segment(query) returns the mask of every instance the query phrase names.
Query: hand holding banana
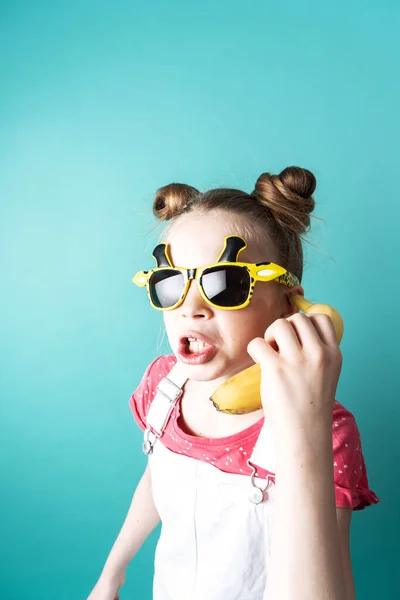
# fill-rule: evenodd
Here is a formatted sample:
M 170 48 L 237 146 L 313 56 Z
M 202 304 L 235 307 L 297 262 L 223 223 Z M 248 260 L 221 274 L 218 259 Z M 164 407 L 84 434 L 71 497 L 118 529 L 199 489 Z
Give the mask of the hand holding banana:
M 286 319 L 278 319 L 266 330 L 264 338 L 255 338 L 248 346 L 249 355 L 261 366 L 261 394 L 262 404 L 273 431 L 293 437 L 300 432 L 308 438 L 314 434 L 317 423 L 331 426 L 334 401 L 342 363 L 342 356 L 338 345 L 334 327 L 330 318 L 322 314 L 308 316 L 297 313 Z
M 261 381 L 261 372 L 260 365 L 267 361 L 257 360 L 257 350 L 260 346 L 260 341 L 264 346 L 264 360 L 269 356 L 270 365 L 274 365 L 279 368 L 284 365 L 274 363 L 275 355 L 283 356 L 278 339 L 283 343 L 283 339 L 288 339 L 286 323 L 300 336 L 300 331 L 297 331 L 297 323 L 303 323 L 301 330 L 304 336 L 308 324 L 308 334 L 304 342 L 308 342 L 303 350 L 303 356 L 299 356 L 298 348 L 299 344 L 303 347 L 303 341 L 299 336 L 296 344 L 292 335 L 292 344 L 290 348 L 285 343 L 285 349 L 298 358 L 304 361 L 306 351 L 308 357 L 312 350 L 316 352 L 316 359 L 320 354 L 321 350 L 326 351 L 324 347 L 316 346 L 316 337 L 313 338 L 314 343 L 309 347 L 312 340 L 309 327 L 319 334 L 320 343 L 326 345 L 328 329 L 333 336 L 328 345 L 336 347 L 336 353 L 343 334 L 343 321 L 341 315 L 331 306 L 324 304 L 313 304 L 301 296 L 292 296 L 290 299 L 291 303 L 307 313 L 309 317 L 297 313 L 286 319 L 278 319 L 266 330 L 265 341 L 258 338 L 249 344 L 248 350 L 256 364 L 230 378 L 215 391 L 211 398 L 216 408 L 222 412 L 233 414 L 241 414 L 255 411 L 263 406 L 260 387 Z M 266 345 L 269 345 L 269 353 L 266 355 Z M 276 347 L 281 351 L 276 353 Z M 296 367 L 301 368 L 302 363 Z M 271 339 L 271 335 L 277 336 Z

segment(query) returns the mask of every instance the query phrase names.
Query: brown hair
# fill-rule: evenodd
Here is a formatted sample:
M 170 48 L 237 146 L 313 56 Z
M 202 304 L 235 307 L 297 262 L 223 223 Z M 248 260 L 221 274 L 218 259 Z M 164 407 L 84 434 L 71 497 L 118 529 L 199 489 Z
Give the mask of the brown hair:
M 309 170 L 294 166 L 286 167 L 278 176 L 265 173 L 260 175 L 251 194 L 236 189 L 226 188 L 218 188 L 202 193 L 193 187 L 185 184 L 172 183 L 158 189 L 153 205 L 153 213 L 159 221 L 171 220 L 173 224 L 180 215 L 195 211 L 204 213 L 218 209 L 225 210 L 232 214 L 242 216 L 249 226 L 247 232 L 251 235 L 257 234 L 261 242 L 266 233 L 270 235 L 279 253 L 281 265 L 302 280 L 303 264 L 302 236 L 310 230 L 310 215 L 316 206 L 313 196 L 316 186 L 315 176 Z

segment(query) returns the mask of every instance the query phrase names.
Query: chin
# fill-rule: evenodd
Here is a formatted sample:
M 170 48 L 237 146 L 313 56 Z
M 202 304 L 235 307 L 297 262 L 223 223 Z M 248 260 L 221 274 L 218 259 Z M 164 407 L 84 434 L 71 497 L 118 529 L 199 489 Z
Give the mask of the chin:
M 210 362 L 194 365 L 189 365 L 181 363 L 187 370 L 189 377 L 192 381 L 207 382 L 220 379 L 221 383 L 245 367 L 236 366 L 236 368 L 231 364 L 220 364 L 222 363 L 211 359 Z M 178 356 L 177 360 L 180 362 Z

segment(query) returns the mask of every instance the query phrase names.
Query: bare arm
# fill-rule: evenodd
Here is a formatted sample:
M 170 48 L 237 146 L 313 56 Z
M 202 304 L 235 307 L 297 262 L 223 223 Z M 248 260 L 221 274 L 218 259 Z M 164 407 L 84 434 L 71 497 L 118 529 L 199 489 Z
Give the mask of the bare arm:
M 263 406 L 272 427 L 276 453 L 276 480 L 274 518 L 271 547 L 270 568 L 264 597 L 270 600 L 354 600 L 350 558 L 348 553 L 349 519 L 346 527 L 342 512 L 339 524 L 336 509 L 333 468 L 332 421 L 336 391 L 342 364 L 342 357 L 333 321 L 325 314 L 308 314 L 293 313 L 288 317 L 275 320 L 268 328 L 263 338 L 255 338 L 248 346 L 249 355 L 261 366 L 261 394 Z
M 134 494 L 130 507 L 121 529 L 106 561 L 98 583 L 95 589 L 89 599 L 100 597 L 96 595 L 99 587 L 104 587 L 116 589 L 123 583 L 127 566 L 144 542 L 160 521 L 160 517 L 154 504 L 151 483 L 151 477 L 149 465 L 148 464 Z
M 286 439 L 277 456 L 277 467 L 275 505 L 275 517 L 272 546 L 270 572 L 265 597 L 271 600 L 308 600 L 313 597 L 322 600 L 354 600 L 354 585 L 352 581 L 350 557 L 346 538 L 349 534 L 350 520 L 347 512 L 347 519 L 341 514 L 339 525 L 336 511 L 333 478 L 333 455 L 331 439 L 331 424 L 328 420 L 324 426 L 316 425 L 314 439 L 306 441 L 297 436 L 297 443 Z
M 347 600 L 356 600 L 355 586 L 351 561 L 350 548 L 350 529 L 353 510 L 350 508 L 337 508 L 336 510 L 340 541 L 341 543 L 341 550 L 343 567 L 347 593 Z

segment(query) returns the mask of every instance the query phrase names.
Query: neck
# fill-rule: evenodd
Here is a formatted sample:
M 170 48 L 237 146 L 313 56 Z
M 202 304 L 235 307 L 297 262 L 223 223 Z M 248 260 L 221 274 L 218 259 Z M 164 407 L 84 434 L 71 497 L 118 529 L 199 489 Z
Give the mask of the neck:
M 180 425 L 187 433 L 198 436 L 213 438 L 225 437 L 239 432 L 262 418 L 263 414 L 263 410 L 259 410 L 248 414 L 240 415 L 233 415 L 218 411 L 214 405 L 210 400 L 210 396 L 214 393 L 217 387 L 227 379 L 227 377 L 209 381 L 196 381 L 188 379 L 185 384 L 184 389 L 184 393 L 181 401 L 180 418 Z
M 207 401 L 210 397 L 221 384 L 229 378 L 226 377 L 222 377 L 217 379 L 209 381 L 200 381 L 194 380 L 189 378 L 186 382 L 184 388 L 185 392 L 191 395 Z

